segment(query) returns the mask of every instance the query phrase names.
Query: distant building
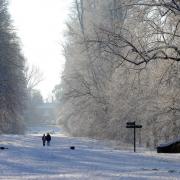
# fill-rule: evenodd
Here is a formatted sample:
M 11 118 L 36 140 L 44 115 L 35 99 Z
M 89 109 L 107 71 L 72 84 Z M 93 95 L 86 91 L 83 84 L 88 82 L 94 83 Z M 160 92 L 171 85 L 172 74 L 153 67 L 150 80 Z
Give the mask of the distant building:
M 44 103 L 40 105 L 39 105 L 36 107 L 38 112 L 39 112 L 40 116 L 40 121 L 43 123 L 47 123 L 56 124 L 56 109 L 57 105 L 56 103 L 52 103 L 46 102 L 48 103 Z

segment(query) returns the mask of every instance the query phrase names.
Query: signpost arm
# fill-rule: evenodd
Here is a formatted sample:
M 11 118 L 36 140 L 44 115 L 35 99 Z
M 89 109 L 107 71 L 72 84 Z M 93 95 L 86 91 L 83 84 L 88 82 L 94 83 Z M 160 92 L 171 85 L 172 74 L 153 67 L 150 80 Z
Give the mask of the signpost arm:
M 134 152 L 136 152 L 136 128 L 142 128 L 142 125 L 136 125 L 136 124 L 135 120 L 134 122 L 127 122 L 126 124 L 126 128 L 134 128 Z

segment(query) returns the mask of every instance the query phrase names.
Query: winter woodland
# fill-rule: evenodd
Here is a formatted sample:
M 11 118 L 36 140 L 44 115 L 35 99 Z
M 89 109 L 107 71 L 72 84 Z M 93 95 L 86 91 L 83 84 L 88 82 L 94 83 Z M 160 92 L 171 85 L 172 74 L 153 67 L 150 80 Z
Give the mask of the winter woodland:
M 59 121 L 68 132 L 74 136 L 82 136 L 116 140 L 124 142 L 131 142 L 133 131 L 126 128 L 126 121 L 135 121 L 143 126 L 142 130 L 137 130 L 139 144 L 154 147 L 162 142 L 178 138 L 180 130 L 180 96 L 179 92 L 180 84 L 180 67 L 179 63 L 180 59 L 180 0 L 91 0 L 75 0 L 72 8 L 70 17 L 67 23 L 66 40 L 64 47 L 64 53 L 66 60 L 65 68 L 62 77 L 61 85 L 56 86 L 54 91 L 60 104 L 59 113 Z
M 25 59 L 21 52 L 20 43 L 13 26 L 8 11 L 8 4 L 6 0 L 0 0 L 0 133 L 22 133 L 24 128 L 24 112 L 26 105 L 27 90 L 25 72 Z
M 180 0 L 175 0 L 74 0 L 70 11 L 70 15 L 67 21 L 67 29 L 65 33 L 66 39 L 63 46 L 66 61 L 61 83 L 54 88 L 56 100 L 59 104 L 58 117 L 59 122 L 69 134 L 76 136 L 80 136 L 115 140 L 123 142 L 132 142 L 132 130 L 125 128 L 127 121 L 136 121 L 137 124 L 142 124 L 143 128 L 137 131 L 138 140 L 140 145 L 155 147 L 162 142 L 178 138 L 180 129 L 180 100 L 179 96 L 180 80 L 180 67 L 179 63 L 180 59 Z M 35 68 L 28 67 L 25 59 L 21 51 L 21 44 L 14 29 L 8 10 L 8 5 L 7 0 L 0 0 L 0 59 L 1 63 L 0 70 L 0 133 L 18 133 L 23 132 L 24 124 L 33 111 L 34 103 L 42 104 L 42 95 L 33 88 L 43 79 L 41 73 Z

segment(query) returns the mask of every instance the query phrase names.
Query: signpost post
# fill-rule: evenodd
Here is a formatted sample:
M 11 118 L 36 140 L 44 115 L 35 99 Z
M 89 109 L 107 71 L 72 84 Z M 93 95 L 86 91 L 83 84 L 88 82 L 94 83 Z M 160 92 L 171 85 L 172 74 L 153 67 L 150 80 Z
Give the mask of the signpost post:
M 126 124 L 126 128 L 134 128 L 134 152 L 136 152 L 136 128 L 142 128 L 142 125 L 136 125 L 135 121 L 131 122 L 127 122 Z

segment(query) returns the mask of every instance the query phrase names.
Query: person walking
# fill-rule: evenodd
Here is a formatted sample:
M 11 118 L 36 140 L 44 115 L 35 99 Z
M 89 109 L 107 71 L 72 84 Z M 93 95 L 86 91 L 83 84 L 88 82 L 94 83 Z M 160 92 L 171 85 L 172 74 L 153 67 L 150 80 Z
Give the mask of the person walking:
M 47 146 L 50 146 L 51 137 L 49 133 L 47 133 L 46 138 L 47 142 Z
M 43 134 L 42 138 L 43 146 L 45 146 L 46 138 L 45 134 Z

